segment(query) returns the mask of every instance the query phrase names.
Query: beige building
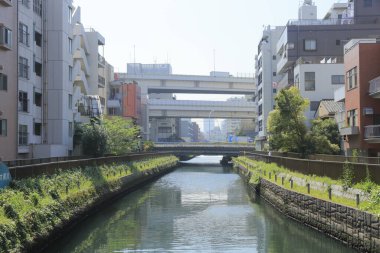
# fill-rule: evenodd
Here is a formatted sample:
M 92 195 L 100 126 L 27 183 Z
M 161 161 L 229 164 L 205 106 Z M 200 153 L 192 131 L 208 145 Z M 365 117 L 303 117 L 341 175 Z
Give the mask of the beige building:
M 0 158 L 3 160 L 8 160 L 15 159 L 17 154 L 17 74 L 17 6 L 18 2 L 9 0 L 0 0 Z

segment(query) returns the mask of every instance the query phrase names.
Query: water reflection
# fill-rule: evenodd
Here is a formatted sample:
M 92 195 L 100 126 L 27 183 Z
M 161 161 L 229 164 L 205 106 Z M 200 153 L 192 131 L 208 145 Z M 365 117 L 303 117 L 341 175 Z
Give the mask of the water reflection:
M 264 202 L 259 200 L 253 203 L 250 201 L 243 183 L 239 176 L 216 164 L 221 158 L 200 157 L 186 164 L 174 172 L 143 188 L 121 199 L 87 220 L 75 230 L 45 252 L 94 252 L 98 253 L 109 252 L 262 252 L 353 252 L 342 245 L 323 235 L 285 218 Z M 195 162 L 202 165 L 193 164 Z M 206 164 L 211 162 L 215 164 Z

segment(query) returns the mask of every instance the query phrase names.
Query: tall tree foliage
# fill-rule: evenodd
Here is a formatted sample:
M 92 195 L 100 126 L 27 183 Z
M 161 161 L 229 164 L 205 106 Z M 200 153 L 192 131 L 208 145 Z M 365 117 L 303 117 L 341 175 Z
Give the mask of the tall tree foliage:
M 138 137 L 140 133 L 140 129 L 132 120 L 119 117 L 112 117 L 103 119 L 103 124 L 105 128 L 107 136 L 107 149 L 108 153 L 113 154 L 122 154 L 138 150 L 139 148 L 139 141 L 140 141 Z
M 135 151 L 140 149 L 140 141 L 139 136 L 140 132 L 140 128 L 131 120 L 120 117 L 110 117 L 112 118 L 92 119 L 90 123 L 80 124 L 76 129 L 76 142 L 82 143 L 82 148 L 84 155 L 97 156 L 101 156 L 107 153 L 117 155 Z
M 275 109 L 269 114 L 268 121 L 269 141 L 270 149 L 278 150 L 286 152 L 295 152 L 304 154 L 308 151 L 309 145 L 308 146 L 307 129 L 305 123 L 304 123 L 306 119 L 304 115 L 304 111 L 309 104 L 309 101 L 303 98 L 300 94 L 299 90 L 295 87 L 292 87 L 288 89 L 282 89 L 275 98 L 276 105 Z
M 305 122 L 304 112 L 309 104 L 309 101 L 301 96 L 299 90 L 295 87 L 281 90 L 275 98 L 276 104 L 276 108 L 270 114 L 268 118 L 268 125 L 270 149 L 286 152 L 296 152 L 305 156 L 306 155 L 314 153 L 323 154 L 339 154 L 340 150 L 339 145 L 339 130 L 336 122 L 332 119 L 328 119 L 324 120 L 320 119 L 314 120 L 310 131 L 308 131 Z
M 96 120 L 92 119 L 90 123 L 83 124 L 75 130 L 81 133 L 81 139 L 83 154 L 90 156 L 101 156 L 105 154 L 107 150 L 107 134 L 105 128 Z
M 340 150 L 339 144 L 340 140 L 339 128 L 337 124 L 334 119 L 327 119 L 323 120 L 321 119 L 317 119 L 312 122 L 311 132 L 310 130 L 310 136 L 312 143 L 312 152 L 320 154 L 339 154 Z

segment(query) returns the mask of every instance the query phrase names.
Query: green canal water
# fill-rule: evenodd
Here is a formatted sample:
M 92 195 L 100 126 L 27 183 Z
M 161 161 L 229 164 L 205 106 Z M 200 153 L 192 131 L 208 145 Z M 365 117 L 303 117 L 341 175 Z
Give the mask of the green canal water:
M 355 252 L 342 244 L 298 223 L 286 218 L 262 200 L 251 202 L 244 184 L 240 177 L 228 168 L 224 168 L 219 165 L 220 157 L 212 157 L 202 156 L 189 161 L 175 171 L 144 187 L 118 200 L 94 215 L 87 219 L 59 241 L 55 242 L 46 252 L 63 253 L 76 252 L 102 253 L 117 252 L 121 253 L 132 252 L 224 252 L 297 253 L 333 253 L 337 252 L 346 253 Z

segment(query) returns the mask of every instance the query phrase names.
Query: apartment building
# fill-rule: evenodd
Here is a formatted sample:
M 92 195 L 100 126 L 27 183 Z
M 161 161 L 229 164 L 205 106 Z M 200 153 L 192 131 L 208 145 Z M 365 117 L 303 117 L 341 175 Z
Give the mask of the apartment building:
M 17 44 L 17 15 L 18 1 L 4 0 L 0 0 L 0 160 L 9 160 L 17 158 L 17 117 L 16 117 L 18 109 L 17 96 L 18 89 L 17 84 L 18 73 L 17 72 L 17 53 L 18 49 Z
M 141 89 L 136 82 L 128 83 L 121 82 L 116 80 L 109 85 L 110 90 L 108 98 L 108 115 L 113 116 L 120 116 L 134 120 L 137 124 L 141 125 Z
M 90 117 L 99 116 L 106 107 L 107 83 L 113 75 L 113 68 L 105 61 L 103 47 L 106 41 L 99 33 L 92 29 L 85 30 L 81 23 L 80 8 L 75 9 L 71 0 L 50 0 L 18 1 L 0 0 L 0 135 L 0 157 L 5 160 L 61 156 L 71 155 L 73 150 L 74 122 L 88 122 Z
M 277 40 L 273 55 L 276 60 L 276 66 L 270 69 L 269 65 L 262 65 L 258 57 L 257 70 L 258 83 L 265 81 L 265 75 L 259 73 L 264 73 L 266 68 L 271 70 L 278 79 L 272 82 L 273 86 L 268 87 L 270 82 L 263 83 L 267 90 L 275 88 L 277 90 L 294 85 L 299 87 L 302 95 L 311 101 L 310 106 L 306 112 L 307 124 L 309 124 L 314 115 L 320 100 L 334 98 L 334 91 L 343 85 L 344 78 L 343 57 L 343 46 L 352 38 L 366 38 L 373 37 L 380 33 L 380 2 L 371 0 L 350 0 L 345 3 L 335 3 L 322 19 L 317 19 L 317 7 L 311 0 L 305 0 L 302 6 L 300 6 L 298 19 L 289 21 L 282 30 Z M 256 149 L 262 149 L 266 141 L 266 128 L 267 112 L 263 108 L 270 108 L 273 102 L 273 97 L 262 97 L 266 89 L 263 89 L 260 96 L 260 89 L 258 95 L 259 111 L 258 126 L 259 134 L 256 139 Z
M 374 156 L 380 156 L 380 92 L 380 41 L 375 39 L 352 40 L 346 44 L 344 57 L 346 78 L 345 95 L 345 125 L 339 130 L 344 140 L 344 146 L 346 154 L 350 155 L 355 148 L 363 155 Z
M 274 107 L 274 98 L 277 92 L 277 86 L 280 76 L 277 75 L 276 66 L 277 62 L 276 49 L 277 42 L 283 30 L 283 27 L 273 27 L 267 26 L 264 30 L 258 46 L 258 53 L 256 57 L 255 67 L 256 71 L 255 72 L 257 79 L 258 91 L 256 100 L 258 107 L 257 130 L 258 133 L 255 140 L 257 150 L 262 150 L 266 142 L 267 132 L 266 125 L 266 121 L 269 115 L 270 111 L 272 111 Z

